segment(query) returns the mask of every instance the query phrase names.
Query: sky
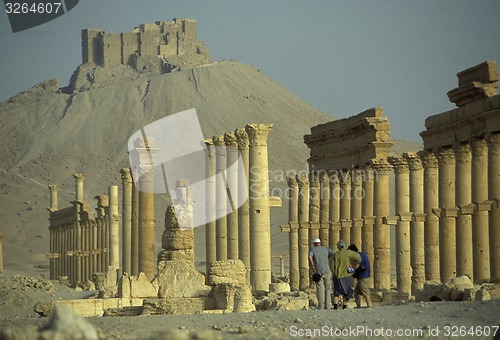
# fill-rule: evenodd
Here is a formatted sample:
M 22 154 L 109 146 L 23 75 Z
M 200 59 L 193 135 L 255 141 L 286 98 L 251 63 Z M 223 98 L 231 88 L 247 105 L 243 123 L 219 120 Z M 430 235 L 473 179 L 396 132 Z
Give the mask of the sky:
M 109 33 L 128 32 L 140 24 L 171 20 L 175 18 L 192 18 L 197 20 L 197 37 L 206 44 L 214 60 L 231 59 L 254 66 L 309 104 L 337 118 L 349 117 L 377 105 L 382 107 L 391 124 L 393 138 L 421 142 L 419 134 L 424 128 L 425 117 L 456 108 L 448 99 L 446 93 L 457 86 L 456 73 L 489 59 L 500 62 L 500 1 L 496 0 L 303 0 L 178 0 L 81 0 L 75 8 L 55 20 L 25 31 L 12 33 L 4 8 L 0 6 L 0 102 L 44 80 L 58 77 L 61 88 L 67 85 L 72 73 L 81 62 L 81 28 L 99 28 Z

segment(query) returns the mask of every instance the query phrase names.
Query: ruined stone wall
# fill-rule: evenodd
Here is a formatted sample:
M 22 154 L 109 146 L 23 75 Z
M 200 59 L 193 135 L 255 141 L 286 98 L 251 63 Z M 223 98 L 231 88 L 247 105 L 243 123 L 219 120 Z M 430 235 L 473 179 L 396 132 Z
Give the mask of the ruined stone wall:
M 168 72 L 174 67 L 162 65 L 161 59 L 165 60 L 163 64 L 172 64 L 186 66 L 193 66 L 202 64 L 210 61 L 209 53 L 200 41 L 196 40 L 196 21 L 189 19 L 175 19 L 170 22 L 158 22 L 154 24 L 142 24 L 132 32 L 126 33 L 110 34 L 98 29 L 82 29 L 82 63 L 91 63 L 103 67 L 110 67 L 122 64 L 130 66 L 137 70 L 141 71 L 144 67 L 149 68 L 150 64 L 162 71 Z M 182 56 L 184 60 L 171 57 Z

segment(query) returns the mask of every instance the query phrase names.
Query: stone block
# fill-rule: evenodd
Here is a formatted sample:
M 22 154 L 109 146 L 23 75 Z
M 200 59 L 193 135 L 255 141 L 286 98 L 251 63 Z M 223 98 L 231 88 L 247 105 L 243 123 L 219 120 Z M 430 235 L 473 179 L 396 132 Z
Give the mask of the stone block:
M 223 261 L 214 261 L 210 263 L 208 276 L 209 280 L 208 284 L 214 286 L 219 284 L 228 283 L 238 286 L 246 285 L 246 270 L 245 266 L 241 260 L 227 260 Z
M 464 275 L 465 276 L 461 276 L 453 278 L 443 284 L 442 285 L 441 290 L 439 295 L 443 300 L 448 301 L 462 301 L 465 293 L 465 289 L 470 289 L 474 288 L 474 285 L 470 278 Z
M 207 297 L 201 297 L 199 298 L 180 298 L 158 299 L 148 299 L 144 300 L 143 305 L 143 315 L 173 314 L 194 314 L 206 309 Z
M 255 311 L 256 309 L 253 303 L 253 299 L 252 290 L 250 285 L 246 285 L 237 287 L 234 298 L 234 307 L 233 312 L 248 312 Z
M 276 294 L 287 292 L 290 292 L 290 287 L 289 283 L 285 282 L 277 282 L 275 283 L 271 283 L 270 286 L 270 292 L 272 292 Z
M 217 309 L 228 310 L 232 311 L 234 308 L 234 299 L 237 288 L 235 285 L 228 283 L 224 283 L 214 286 L 213 293 L 215 300 L 215 308 Z
M 210 287 L 205 285 L 205 276 L 195 268 L 191 262 L 183 261 L 165 261 L 159 263 L 158 270 L 158 281 L 159 287 L 158 296 L 161 298 L 178 298 L 185 297 L 190 298 L 206 296 L 210 293 Z
M 476 292 L 475 297 L 475 301 L 487 301 L 491 300 L 491 297 L 489 292 L 487 289 L 483 287 Z
M 119 278 L 118 287 L 118 297 L 123 298 L 130 298 L 131 296 L 131 288 L 130 277 L 125 273 Z
M 484 62 L 457 73 L 458 80 L 458 84 L 460 87 L 472 82 L 479 82 L 486 83 L 495 82 L 499 80 L 498 72 L 496 63 L 492 60 L 488 60 Z
M 130 290 L 131 292 L 130 296 L 133 298 L 141 298 L 156 297 L 158 293 L 158 289 L 149 281 L 145 274 L 141 272 L 137 275 L 130 278 L 130 282 L 131 286 Z

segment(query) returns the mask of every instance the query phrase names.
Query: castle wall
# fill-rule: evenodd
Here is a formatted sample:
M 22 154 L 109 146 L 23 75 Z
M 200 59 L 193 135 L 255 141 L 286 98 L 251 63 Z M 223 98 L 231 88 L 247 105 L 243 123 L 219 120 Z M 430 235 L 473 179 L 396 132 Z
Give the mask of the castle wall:
M 102 36 L 103 54 L 103 60 L 102 67 L 109 67 L 118 65 L 122 64 L 121 34 L 105 34 Z
M 101 29 L 83 29 L 82 32 L 82 63 L 93 63 L 97 65 L 101 65 L 102 61 L 102 50 Z
M 136 52 L 140 51 L 140 46 L 139 33 L 121 33 L 122 55 L 122 64 L 131 66 L 135 67 L 135 58 Z

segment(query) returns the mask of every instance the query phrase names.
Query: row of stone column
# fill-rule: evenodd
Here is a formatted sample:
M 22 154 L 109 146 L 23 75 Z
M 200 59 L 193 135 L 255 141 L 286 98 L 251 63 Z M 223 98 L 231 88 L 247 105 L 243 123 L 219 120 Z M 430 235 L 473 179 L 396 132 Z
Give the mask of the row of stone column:
M 50 262 L 50 279 L 56 279 L 66 276 L 70 283 L 83 282 L 91 278 L 93 273 L 106 271 L 109 266 L 116 263 L 116 250 L 114 246 L 118 239 L 118 186 L 109 186 L 109 195 L 96 196 L 97 202 L 97 215 L 95 219 L 88 203 L 83 198 L 83 184 L 84 174 L 75 174 L 76 186 L 76 198 L 71 207 L 58 210 L 57 193 L 58 189 L 57 185 L 49 185 L 51 205 L 49 209 L 50 213 L 50 249 L 48 255 Z
M 270 210 L 267 139 L 273 125 L 270 124 L 249 124 L 244 129 L 240 128 L 205 141 L 208 158 L 206 170 L 206 203 L 207 215 L 206 234 L 206 252 L 207 274 L 211 262 L 230 259 L 241 259 L 247 270 L 247 277 L 255 291 L 268 291 L 271 280 Z
M 427 279 L 444 281 L 457 275 L 468 275 L 477 283 L 500 280 L 500 248 L 500 213 L 498 203 L 500 196 L 500 134 L 491 134 L 483 138 L 476 138 L 468 142 L 426 153 L 424 163 L 427 189 L 439 193 L 435 197 L 429 198 L 433 204 L 426 207 L 426 231 L 434 238 L 430 245 L 426 245 L 426 257 L 437 257 L 440 261 L 426 272 Z

